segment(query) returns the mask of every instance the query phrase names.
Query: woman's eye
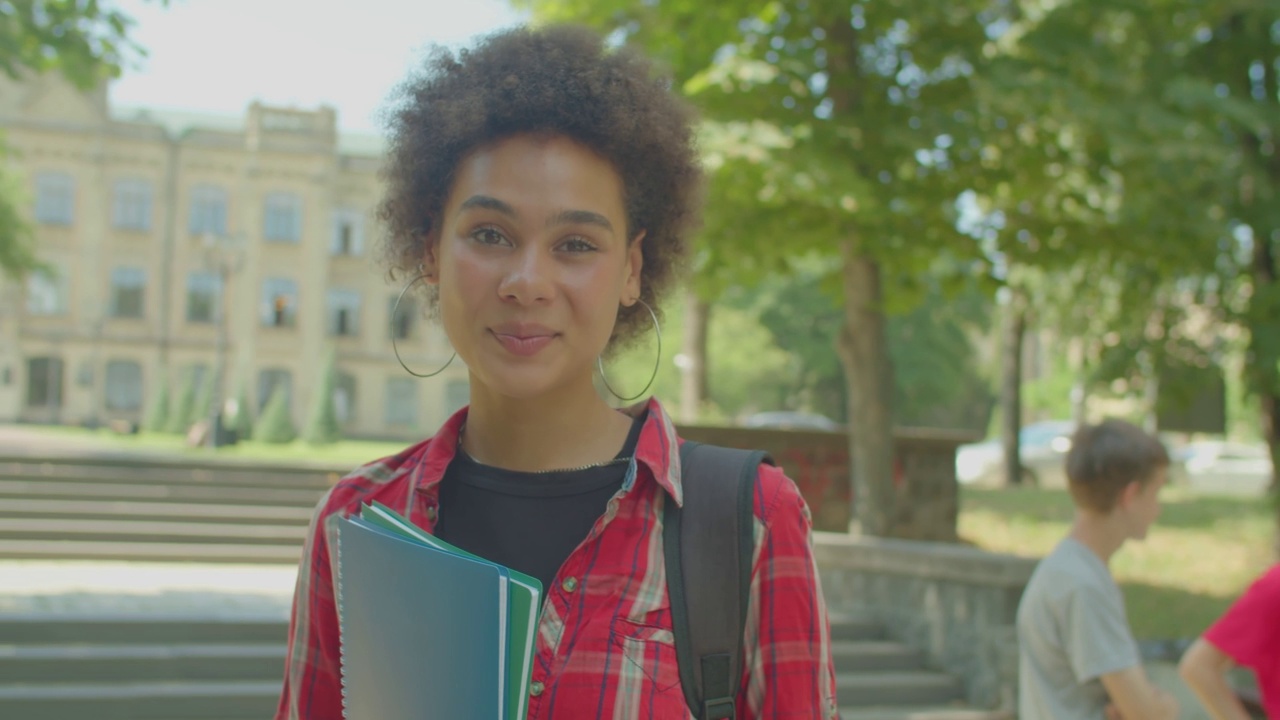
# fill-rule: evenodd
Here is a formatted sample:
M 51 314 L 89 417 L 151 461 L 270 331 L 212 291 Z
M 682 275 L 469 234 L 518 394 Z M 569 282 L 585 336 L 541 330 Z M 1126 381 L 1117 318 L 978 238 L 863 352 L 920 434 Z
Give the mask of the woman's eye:
M 489 245 L 497 245 L 505 243 L 506 239 L 500 232 L 493 228 L 486 227 L 475 230 L 472 234 L 472 238 L 480 244 Z
M 572 253 L 589 252 L 596 250 L 596 246 L 584 239 L 579 237 L 568 238 L 562 245 L 562 248 Z

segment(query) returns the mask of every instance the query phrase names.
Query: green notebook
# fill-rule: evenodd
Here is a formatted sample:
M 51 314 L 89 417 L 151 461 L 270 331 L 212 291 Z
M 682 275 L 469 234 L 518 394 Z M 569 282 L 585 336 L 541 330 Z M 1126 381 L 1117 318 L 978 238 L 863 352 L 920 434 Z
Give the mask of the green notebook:
M 542 589 L 540 580 L 508 568 L 510 582 L 509 589 L 510 607 L 508 616 L 507 719 L 512 720 L 524 720 L 526 716 L 532 667 L 533 651 L 536 636 Z M 361 508 L 360 517 L 364 520 L 413 541 L 430 546 L 442 551 L 490 563 L 491 561 L 478 557 L 429 534 L 386 506 L 376 501 Z

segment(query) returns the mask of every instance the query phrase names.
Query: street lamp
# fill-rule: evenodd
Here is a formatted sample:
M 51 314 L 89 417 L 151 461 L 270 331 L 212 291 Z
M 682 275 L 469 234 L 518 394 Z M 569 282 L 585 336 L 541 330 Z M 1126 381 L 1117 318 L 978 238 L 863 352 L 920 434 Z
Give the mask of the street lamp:
M 227 321 L 226 304 L 230 277 L 242 268 L 245 260 L 244 245 L 240 236 L 230 236 L 207 233 L 201 238 L 206 269 L 219 277 L 218 293 L 213 306 L 214 320 L 216 328 L 215 353 L 208 422 L 207 443 L 211 449 L 219 446 L 225 358 L 227 343 Z

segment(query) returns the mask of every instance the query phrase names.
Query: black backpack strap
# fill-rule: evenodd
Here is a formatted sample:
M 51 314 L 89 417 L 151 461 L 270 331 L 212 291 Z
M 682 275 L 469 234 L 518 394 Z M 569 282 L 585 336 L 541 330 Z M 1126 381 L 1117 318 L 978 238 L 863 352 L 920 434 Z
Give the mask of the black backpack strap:
M 681 682 L 688 705 L 698 720 L 731 720 L 736 717 L 734 703 L 742 673 L 742 646 L 750 585 L 751 564 L 754 551 L 754 490 L 761 462 L 773 463 L 765 452 L 717 447 L 686 441 L 680 446 L 683 508 L 668 498 L 663 507 L 665 568 Z

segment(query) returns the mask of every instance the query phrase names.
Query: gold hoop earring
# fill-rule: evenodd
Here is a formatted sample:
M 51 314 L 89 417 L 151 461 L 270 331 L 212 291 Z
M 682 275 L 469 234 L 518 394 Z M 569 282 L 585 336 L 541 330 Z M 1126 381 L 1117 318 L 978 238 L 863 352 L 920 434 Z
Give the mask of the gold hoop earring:
M 657 355 L 651 376 L 642 390 L 636 395 L 629 397 L 623 397 L 612 388 L 607 379 L 602 362 L 602 358 L 598 357 L 597 364 L 602 382 L 608 391 L 621 401 L 626 402 L 634 401 L 644 395 L 653 384 L 660 365 L 662 353 L 662 342 L 660 324 L 654 309 L 641 299 L 637 298 L 637 302 L 644 306 L 651 316 L 655 335 L 657 340 Z
M 407 366 L 401 357 L 396 340 L 396 334 L 394 325 L 390 328 L 394 355 L 401 366 L 410 375 L 421 378 L 429 378 L 438 375 L 448 368 L 457 355 L 455 351 L 446 363 L 434 372 L 423 374 L 415 372 Z M 411 280 L 402 290 L 396 300 L 391 313 L 391 320 L 393 324 L 398 314 L 398 309 L 403 298 L 414 285 L 420 281 L 425 280 L 427 276 L 423 272 L 423 267 L 419 264 L 420 275 Z

